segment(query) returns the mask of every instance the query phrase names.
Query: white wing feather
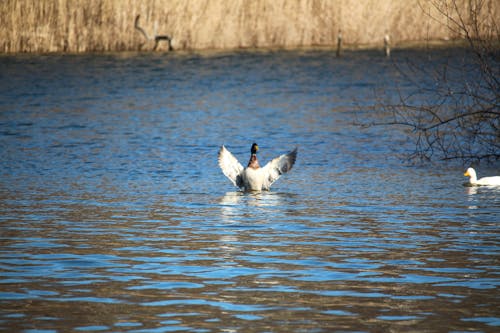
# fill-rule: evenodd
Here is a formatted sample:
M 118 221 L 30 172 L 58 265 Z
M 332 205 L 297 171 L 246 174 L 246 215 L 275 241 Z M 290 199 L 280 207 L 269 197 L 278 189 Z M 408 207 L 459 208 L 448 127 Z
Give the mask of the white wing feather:
M 286 154 L 284 154 L 274 159 L 266 164 L 263 169 L 263 172 L 265 176 L 263 187 L 264 189 L 268 189 L 282 174 L 287 172 L 291 170 L 296 160 L 297 152 L 297 147 L 294 150 Z
M 238 160 L 226 149 L 224 145 L 220 149 L 218 155 L 218 162 L 221 169 L 224 175 L 231 180 L 234 185 L 241 188 L 243 186 L 242 173 L 244 169 Z

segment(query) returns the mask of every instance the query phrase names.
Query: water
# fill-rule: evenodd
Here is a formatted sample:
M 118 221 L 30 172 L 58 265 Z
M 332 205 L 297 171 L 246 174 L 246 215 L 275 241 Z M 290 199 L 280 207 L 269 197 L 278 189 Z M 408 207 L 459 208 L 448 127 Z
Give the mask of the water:
M 161 332 L 182 331 L 205 332 L 263 332 L 498 331 L 500 324 L 499 231 L 500 189 L 464 187 L 464 166 L 457 163 L 402 164 L 402 158 L 414 146 L 399 128 L 376 127 L 363 129 L 352 124 L 358 119 L 387 119 L 378 105 L 381 91 L 390 96 L 411 89 L 392 62 L 373 52 L 348 53 L 338 60 L 330 51 L 269 51 L 269 52 L 16 56 L 0 57 L 0 330 L 11 332 Z M 259 143 L 261 164 L 298 146 L 299 152 L 296 166 L 266 193 L 246 194 L 238 192 L 219 170 L 216 159 L 218 149 L 223 143 L 245 164 L 252 141 Z M 392 58 L 402 63 L 408 58 L 431 69 L 444 61 L 451 52 L 440 50 L 429 55 L 418 51 L 397 51 Z M 498 165 L 480 165 L 479 176 L 498 174 Z

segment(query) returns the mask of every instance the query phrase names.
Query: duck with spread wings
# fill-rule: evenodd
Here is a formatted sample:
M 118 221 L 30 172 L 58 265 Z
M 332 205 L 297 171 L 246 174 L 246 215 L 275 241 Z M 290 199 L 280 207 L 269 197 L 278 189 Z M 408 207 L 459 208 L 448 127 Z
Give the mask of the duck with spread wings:
M 220 149 L 218 155 L 218 161 L 224 175 L 229 178 L 234 185 L 245 191 L 256 191 L 269 190 L 271 185 L 283 174 L 291 170 L 296 160 L 297 154 L 297 148 L 290 152 L 280 156 L 267 163 L 264 167 L 260 167 L 257 157 L 257 152 L 259 148 L 257 144 L 253 143 L 251 147 L 251 155 L 246 169 L 241 164 L 227 148 L 223 145 Z

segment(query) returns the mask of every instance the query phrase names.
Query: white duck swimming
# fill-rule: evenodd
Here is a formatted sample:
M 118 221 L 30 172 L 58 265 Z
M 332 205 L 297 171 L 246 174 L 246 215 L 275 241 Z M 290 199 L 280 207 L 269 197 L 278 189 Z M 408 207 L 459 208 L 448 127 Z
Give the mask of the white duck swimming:
M 466 176 L 471 177 L 469 181 L 471 185 L 475 185 L 494 186 L 500 186 L 500 176 L 485 177 L 478 179 L 477 178 L 476 171 L 471 167 L 469 168 L 468 168 L 464 174 L 464 176 Z
M 297 154 L 297 148 L 290 152 L 273 159 L 262 168 L 260 166 L 256 155 L 259 148 L 257 144 L 253 143 L 251 150 L 251 157 L 245 169 L 234 156 L 226 149 L 224 145 L 220 148 L 218 155 L 218 161 L 224 175 L 229 178 L 234 185 L 245 191 L 256 191 L 269 190 L 270 186 L 284 173 L 288 172 L 293 166 L 295 162 Z

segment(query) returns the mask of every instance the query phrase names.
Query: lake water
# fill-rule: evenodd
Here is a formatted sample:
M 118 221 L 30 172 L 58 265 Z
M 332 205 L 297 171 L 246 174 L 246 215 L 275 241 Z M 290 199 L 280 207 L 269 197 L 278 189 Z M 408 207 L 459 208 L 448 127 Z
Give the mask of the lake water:
M 145 54 L 0 56 L 0 330 L 8 332 L 297 332 L 394 332 L 451 331 L 493 332 L 500 330 L 500 189 L 463 187 L 465 165 L 441 162 L 411 165 L 404 162 L 404 154 L 412 151 L 414 145 L 398 127 L 361 128 L 353 124 L 360 119 L 387 119 L 379 106 L 380 93 L 390 96 L 413 89 L 389 59 L 374 51 L 352 52 L 339 59 L 327 50 Z M 261 164 L 298 146 L 297 165 L 275 183 L 270 192 L 249 194 L 238 192 L 217 166 L 217 151 L 223 143 L 245 165 L 252 142 L 258 142 Z M 456 51 L 393 51 L 393 60 L 402 64 L 408 59 L 431 70 Z M 498 174 L 499 165 L 479 165 L 479 176 Z M 429 77 L 415 72 L 414 79 L 424 81 Z

